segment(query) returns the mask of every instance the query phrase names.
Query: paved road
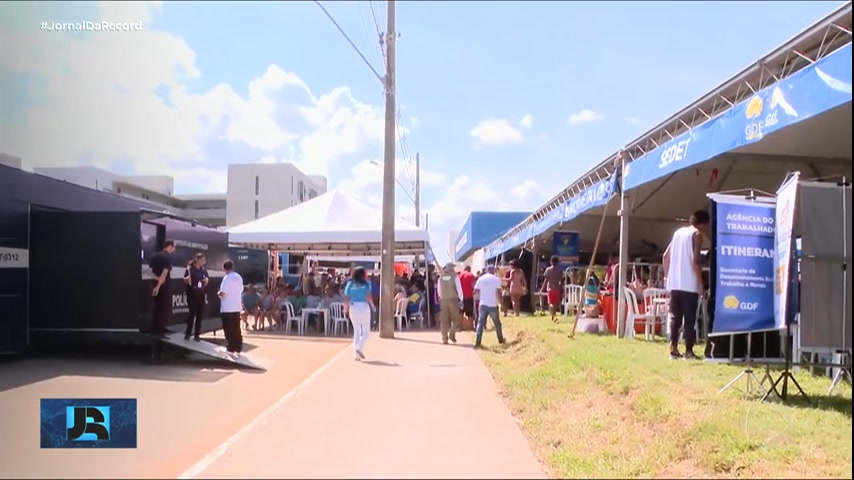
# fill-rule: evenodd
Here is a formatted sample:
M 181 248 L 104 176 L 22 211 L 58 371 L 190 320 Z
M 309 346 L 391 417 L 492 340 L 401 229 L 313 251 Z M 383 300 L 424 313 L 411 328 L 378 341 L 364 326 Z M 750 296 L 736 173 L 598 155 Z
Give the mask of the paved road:
M 470 346 L 440 345 L 437 333 L 400 333 L 395 341 L 372 338 L 366 349 L 368 362 L 355 362 L 348 351 L 296 393 L 282 400 L 215 453 L 202 460 L 185 478 L 539 478 L 546 477 L 517 424 L 500 397 L 491 376 Z

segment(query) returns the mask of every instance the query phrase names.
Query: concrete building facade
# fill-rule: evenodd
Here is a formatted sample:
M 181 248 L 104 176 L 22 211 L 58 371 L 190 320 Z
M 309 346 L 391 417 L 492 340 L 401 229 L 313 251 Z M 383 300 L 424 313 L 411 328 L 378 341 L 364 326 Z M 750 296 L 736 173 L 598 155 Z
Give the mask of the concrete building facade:
M 237 225 L 268 215 L 301 203 L 327 192 L 327 179 L 322 176 L 308 176 L 292 164 L 229 164 L 228 169 L 227 192 L 226 197 L 227 211 L 226 224 L 230 226 Z
M 150 203 L 153 209 L 164 210 L 172 214 L 214 227 L 234 226 L 268 215 L 311 199 L 327 192 L 327 179 L 322 176 L 308 176 L 291 164 L 237 164 L 228 166 L 227 177 L 227 192 L 203 194 L 174 194 L 174 178 L 167 176 L 123 176 L 95 167 L 57 167 L 35 168 L 34 173 L 97 190 L 111 192 Z M 6 155 L 2 158 L 16 159 L 18 163 L 16 168 L 20 168 L 20 160 Z

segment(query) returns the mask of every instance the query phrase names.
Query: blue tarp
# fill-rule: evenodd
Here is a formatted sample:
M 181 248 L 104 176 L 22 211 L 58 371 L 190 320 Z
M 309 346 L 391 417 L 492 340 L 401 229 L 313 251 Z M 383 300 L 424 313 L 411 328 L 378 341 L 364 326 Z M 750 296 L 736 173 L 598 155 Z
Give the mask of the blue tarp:
M 719 116 L 677 137 L 627 165 L 625 173 L 624 188 L 629 190 L 701 163 L 742 146 L 760 141 L 764 136 L 852 101 L 852 47 L 850 43 L 829 56 L 765 89 Z
M 584 212 L 607 203 L 617 190 L 617 175 L 613 175 L 607 179 L 597 182 L 584 190 L 567 202 L 550 212 L 530 226 L 524 228 L 520 231 L 502 240 L 494 242 L 485 248 L 485 259 L 491 259 L 502 253 L 519 246 L 531 239 L 547 231 L 554 226 L 564 222 L 568 222 Z
M 533 226 L 533 235 L 537 236 L 549 230 L 553 226 L 562 222 L 566 203 L 564 203 L 549 212 L 543 217 L 536 221 Z
M 617 177 L 616 173 L 607 179 L 598 182 L 584 190 L 578 195 L 571 199 L 564 207 L 563 222 L 567 222 L 572 219 L 593 208 L 605 205 L 617 191 Z

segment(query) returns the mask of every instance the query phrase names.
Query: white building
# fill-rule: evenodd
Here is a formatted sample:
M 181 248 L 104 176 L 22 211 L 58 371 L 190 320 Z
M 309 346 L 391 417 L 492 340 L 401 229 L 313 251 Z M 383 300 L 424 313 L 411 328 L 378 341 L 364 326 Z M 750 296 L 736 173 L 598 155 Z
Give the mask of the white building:
M 308 176 L 292 164 L 229 164 L 227 176 L 227 225 L 231 226 L 241 224 L 279 211 L 311 199 L 327 192 L 327 182 L 324 176 Z
M 2 165 L 13 168 L 20 169 L 22 168 L 22 160 L 18 157 L 11 156 L 0 152 L 0 165 Z
M 211 226 L 234 226 L 282 210 L 327 192 L 327 179 L 322 176 L 308 176 L 291 164 L 243 164 L 228 166 L 227 193 L 195 194 L 179 195 L 174 193 L 174 178 L 167 176 L 123 176 L 95 167 L 74 167 L 34 168 L 36 173 L 101 191 L 107 191 L 151 203 L 153 208 L 165 210 L 172 214 Z
M 450 230 L 449 235 L 447 247 L 447 251 L 446 253 L 449 259 L 453 260 L 456 256 L 456 249 L 457 239 L 460 234 L 460 230 Z

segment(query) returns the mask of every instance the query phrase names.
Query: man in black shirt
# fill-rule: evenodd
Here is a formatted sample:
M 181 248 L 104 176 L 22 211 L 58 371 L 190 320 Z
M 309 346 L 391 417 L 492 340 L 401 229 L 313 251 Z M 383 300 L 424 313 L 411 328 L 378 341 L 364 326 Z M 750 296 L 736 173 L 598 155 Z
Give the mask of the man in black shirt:
M 172 267 L 172 254 L 175 249 L 174 241 L 168 240 L 164 242 L 163 250 L 153 255 L 149 263 L 149 267 L 155 279 L 152 294 L 154 298 L 154 306 L 150 334 L 158 336 L 163 336 L 167 333 L 166 328 L 170 319 L 172 311 L 172 298 L 169 289 L 170 274 Z
M 200 341 L 201 324 L 204 317 L 205 293 L 209 280 L 208 274 L 204 266 L 206 262 L 206 256 L 202 253 L 197 253 L 185 272 L 184 276 L 187 292 L 187 298 L 189 310 L 184 340 L 189 341 L 192 332 L 195 341 Z

